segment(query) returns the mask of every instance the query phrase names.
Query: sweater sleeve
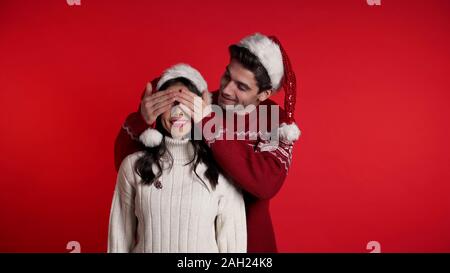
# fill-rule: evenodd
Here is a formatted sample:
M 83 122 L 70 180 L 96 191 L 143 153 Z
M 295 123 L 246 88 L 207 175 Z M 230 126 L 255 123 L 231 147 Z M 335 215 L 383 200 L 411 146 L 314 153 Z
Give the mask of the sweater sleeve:
M 117 136 L 115 141 L 114 148 L 114 155 L 115 167 L 118 172 L 120 166 L 123 161 L 127 156 L 143 149 L 142 145 L 139 141 L 139 132 L 142 133 L 148 126 L 137 111 L 129 115 L 124 123 Z
M 226 184 L 224 192 L 219 201 L 219 205 L 218 214 L 216 218 L 216 239 L 220 253 L 245 253 L 247 250 L 247 231 L 246 224 L 245 203 L 241 192 L 227 181 L 221 181 L 218 183 Z
M 142 150 L 143 148 L 139 141 L 139 137 L 147 128 L 152 127 L 154 128 L 155 124 L 148 125 L 142 116 L 140 112 L 140 104 L 137 111 L 129 114 L 123 124 L 116 138 L 115 143 L 115 166 L 117 171 L 121 163 L 125 157 L 135 152 Z M 153 90 L 156 90 L 157 83 L 160 78 L 156 78 L 150 82 L 152 83 Z M 141 96 L 141 101 L 145 94 L 145 89 Z
M 219 134 L 205 140 L 208 145 L 211 149 L 213 155 L 218 164 L 224 172 L 227 175 L 238 185 L 244 190 L 259 199 L 269 199 L 276 195 L 286 178 L 292 157 L 293 144 L 286 142 L 280 140 L 278 144 L 272 144 L 268 141 L 261 140 L 257 143 L 246 140 L 225 140 L 224 136 Z M 203 126 L 213 117 L 208 117 L 202 120 Z
M 135 190 L 133 181 L 132 169 L 129 157 L 128 157 L 123 160 L 118 173 L 112 204 L 110 215 L 108 245 L 108 252 L 112 253 L 121 252 L 131 252 L 135 244 L 135 240 L 137 219 L 135 215 L 134 208 Z

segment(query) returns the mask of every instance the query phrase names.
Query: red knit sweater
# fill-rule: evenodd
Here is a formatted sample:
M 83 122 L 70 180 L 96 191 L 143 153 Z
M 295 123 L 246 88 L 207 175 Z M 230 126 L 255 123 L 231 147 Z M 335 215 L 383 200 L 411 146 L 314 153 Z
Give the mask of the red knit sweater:
M 243 189 L 246 204 L 248 239 L 248 252 L 277 252 L 276 241 L 269 209 L 270 200 L 280 189 L 286 177 L 291 160 L 293 144 L 281 141 L 278 146 L 267 149 L 268 142 L 259 138 L 255 140 L 223 140 L 213 139 L 205 140 L 210 147 L 217 163 L 222 169 L 237 185 Z M 121 161 L 128 155 L 142 149 L 137 137 L 148 127 L 138 111 L 130 114 L 121 129 L 115 143 L 115 157 L 116 169 L 120 166 Z M 266 100 L 260 105 L 277 105 L 272 100 Z M 284 119 L 284 112 L 280 107 L 280 125 Z M 212 117 L 203 118 L 204 125 Z M 248 129 L 249 120 L 246 116 L 246 129 Z M 218 96 L 213 96 L 213 104 L 216 100 Z

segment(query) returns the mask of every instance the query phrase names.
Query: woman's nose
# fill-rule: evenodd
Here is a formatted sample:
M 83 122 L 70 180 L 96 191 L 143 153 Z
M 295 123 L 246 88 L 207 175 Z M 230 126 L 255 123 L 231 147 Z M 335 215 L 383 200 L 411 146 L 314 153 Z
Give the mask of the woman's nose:
M 182 117 L 184 116 L 184 112 L 181 108 L 179 102 L 178 105 L 177 105 L 172 108 L 171 115 L 173 117 Z

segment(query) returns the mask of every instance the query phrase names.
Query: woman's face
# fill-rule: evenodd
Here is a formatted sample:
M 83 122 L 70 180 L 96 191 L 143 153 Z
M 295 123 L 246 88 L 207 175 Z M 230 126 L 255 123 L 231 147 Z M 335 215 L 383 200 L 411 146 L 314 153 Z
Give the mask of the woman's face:
M 175 139 L 180 139 L 184 137 L 189 134 L 192 128 L 191 121 L 191 114 L 188 108 L 184 105 L 176 102 L 169 111 L 168 110 L 161 115 L 161 119 L 162 125 L 167 132 Z M 186 88 L 186 86 L 180 83 L 175 84 L 170 86 L 170 89 L 177 88 Z

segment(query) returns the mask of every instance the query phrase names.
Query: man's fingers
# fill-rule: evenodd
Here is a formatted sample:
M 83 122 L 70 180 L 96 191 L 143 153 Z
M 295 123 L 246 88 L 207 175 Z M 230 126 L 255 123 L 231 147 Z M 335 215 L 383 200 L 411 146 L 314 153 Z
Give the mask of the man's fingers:
M 191 93 L 190 91 L 186 91 L 188 90 L 184 87 L 169 87 L 168 89 L 159 91 L 154 95 L 151 97 L 155 96 L 155 98 L 159 98 L 158 97 L 167 95 L 176 96 L 182 92 Z M 159 95 L 156 95 L 157 94 Z
M 150 103 L 150 105 L 153 105 L 160 102 L 170 98 L 174 98 L 176 93 L 177 92 L 159 91 L 158 92 L 149 96 L 145 97 L 142 99 L 142 103 Z
M 163 113 L 169 110 L 170 110 L 173 105 L 171 104 L 166 104 L 168 105 L 163 105 L 154 111 L 154 115 L 157 117 Z
M 205 96 L 205 92 L 208 93 L 208 91 L 204 91 L 202 94 L 202 97 L 200 97 L 192 92 L 183 90 L 182 92 L 178 93 L 177 92 L 177 97 L 182 97 L 191 102 L 196 107 L 202 107 L 202 104 L 207 102 L 206 100 L 205 102 L 204 95 L 206 99 L 208 95 L 207 93 Z
M 175 100 L 175 98 L 168 98 L 168 99 L 161 101 L 157 103 L 152 106 L 154 112 L 157 108 L 158 109 L 162 107 L 165 107 L 166 105 L 170 105 L 174 104 Z
M 163 96 L 169 95 L 173 95 L 176 94 L 176 90 L 168 89 L 166 90 L 161 90 L 153 94 L 155 95 L 152 95 L 156 98 Z
M 178 93 L 177 94 L 177 98 L 184 98 L 186 100 L 191 102 L 192 104 L 195 103 L 196 99 L 201 100 L 201 98 L 193 93 L 188 91 L 183 91 Z
M 204 97 L 202 93 L 202 98 L 182 87 L 182 88 L 176 87 L 178 88 L 170 88 L 166 90 L 162 90 L 145 97 L 142 99 L 142 103 L 152 116 L 158 116 L 172 107 L 176 101 L 183 105 L 183 111 L 191 112 L 194 113 L 202 110 L 201 103 L 200 104 L 197 102 L 201 102 Z
M 145 97 L 150 96 L 152 93 L 152 86 L 150 82 L 148 82 L 146 86 L 145 95 Z
M 184 91 L 180 93 L 177 93 L 177 99 L 179 98 L 181 99 L 179 100 L 184 99 L 185 104 L 192 108 L 194 108 L 197 110 L 202 110 L 203 106 L 203 105 L 205 102 L 202 98 L 191 92 L 188 91 L 184 92 Z M 189 103 L 189 104 L 187 103 L 188 101 Z
M 195 95 L 189 91 L 184 87 L 169 87 L 168 89 L 164 90 L 160 90 L 156 92 L 153 92 L 153 90 L 152 86 L 150 82 L 148 82 L 146 86 L 144 98 L 142 99 L 156 98 L 170 94 L 180 93 L 180 89 L 183 93 L 190 94 Z
M 170 96 L 164 96 L 157 98 L 153 100 L 149 103 L 150 107 L 157 108 L 159 108 L 159 105 L 162 104 L 172 103 L 175 102 L 176 98 L 177 97 L 173 96 L 169 95 Z
M 183 104 L 189 108 L 190 110 L 194 111 L 194 104 L 189 100 L 183 97 L 179 96 L 178 97 L 177 95 L 176 100 L 179 102 Z

